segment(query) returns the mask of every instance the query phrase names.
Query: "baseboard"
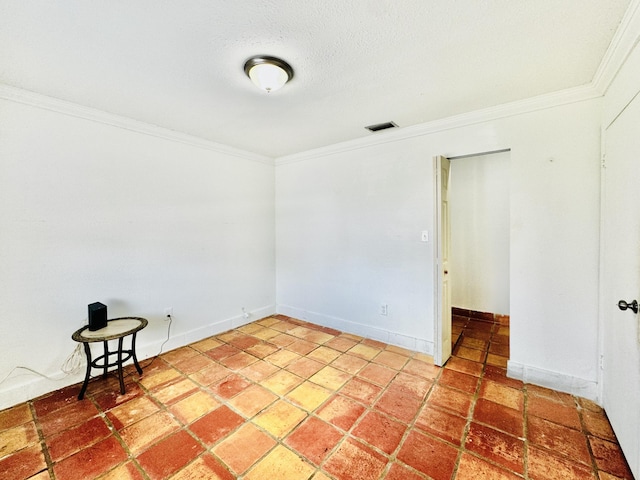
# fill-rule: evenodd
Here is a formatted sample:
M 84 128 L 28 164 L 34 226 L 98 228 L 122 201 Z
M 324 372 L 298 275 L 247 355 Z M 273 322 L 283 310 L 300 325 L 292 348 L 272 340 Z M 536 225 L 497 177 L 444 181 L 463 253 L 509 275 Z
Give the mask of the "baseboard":
M 419 352 L 432 356 L 434 348 L 433 341 L 422 339 L 380 328 L 355 322 L 348 320 L 316 312 L 309 311 L 286 305 L 276 305 L 277 313 L 323 326 L 337 329 L 343 332 L 361 336 L 411 350 Z
M 83 381 L 86 365 L 84 353 L 82 353 L 83 364 L 80 372 L 68 376 L 59 370 L 53 372 L 45 373 L 50 379 L 38 377 L 28 371 L 18 370 L 6 380 L 7 384 L 4 388 L 0 387 L 0 410 L 36 398 L 45 394 Z M 214 322 L 208 325 L 170 336 L 168 340 L 162 339 L 148 343 L 137 342 L 136 352 L 139 362 L 157 355 L 161 350 L 163 354 L 169 351 L 226 331 L 233 329 L 274 314 L 277 310 L 274 304 L 249 311 L 247 319 L 242 315 Z
M 163 353 L 198 341 L 211 336 L 219 334 L 269 316 L 276 313 L 276 309 L 275 305 L 270 305 L 252 310 L 247 312 L 247 317 L 240 315 L 222 320 L 194 329 L 179 334 L 171 337 L 163 349 Z M 156 342 L 151 346 L 138 346 L 138 353 L 139 358 L 146 358 L 157 355 L 162 342 Z
M 507 366 L 507 374 L 509 377 L 521 380 L 526 383 L 529 383 L 581 397 L 600 403 L 598 396 L 598 382 L 592 381 L 568 375 L 518 363 L 510 360 Z

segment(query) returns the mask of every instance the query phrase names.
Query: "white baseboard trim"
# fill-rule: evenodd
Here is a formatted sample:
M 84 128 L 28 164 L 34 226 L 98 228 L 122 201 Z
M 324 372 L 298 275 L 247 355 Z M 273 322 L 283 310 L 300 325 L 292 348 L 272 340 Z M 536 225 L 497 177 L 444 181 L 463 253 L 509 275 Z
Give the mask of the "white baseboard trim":
M 52 380 L 37 376 L 30 372 L 18 369 L 5 381 L 5 385 L 0 387 L 0 410 L 36 398 L 45 394 L 83 381 L 86 367 L 85 356 L 82 351 L 83 364 L 79 372 L 68 376 L 59 370 L 45 373 Z M 233 329 L 274 314 L 277 309 L 274 304 L 249 311 L 248 319 L 241 315 L 211 323 L 207 325 L 171 336 L 163 346 L 166 338 L 147 343 L 137 342 L 136 349 L 137 357 L 140 362 L 157 355 L 162 345 L 162 353 L 178 348 L 214 335 Z M 130 359 L 127 364 L 133 363 Z
M 529 383 L 581 397 L 600 403 L 598 396 L 598 382 L 580 378 L 519 363 L 509 360 L 507 367 L 507 373 L 508 377 L 517 379 Z
M 348 333 L 383 342 L 392 345 L 427 354 L 432 356 L 434 347 L 433 341 L 422 339 L 380 328 L 355 322 L 348 320 L 316 312 L 309 311 L 286 305 L 278 305 L 276 308 L 278 313 L 294 318 L 307 321 L 315 324 L 336 329 Z
M 230 330 L 269 316 L 275 314 L 276 310 L 276 305 L 270 305 L 248 311 L 248 318 L 240 315 L 211 323 L 207 325 L 171 336 L 163 348 L 162 353 L 169 351 Z M 137 350 L 138 360 L 149 358 L 158 354 L 160 347 L 164 340 L 145 345 L 138 345 Z

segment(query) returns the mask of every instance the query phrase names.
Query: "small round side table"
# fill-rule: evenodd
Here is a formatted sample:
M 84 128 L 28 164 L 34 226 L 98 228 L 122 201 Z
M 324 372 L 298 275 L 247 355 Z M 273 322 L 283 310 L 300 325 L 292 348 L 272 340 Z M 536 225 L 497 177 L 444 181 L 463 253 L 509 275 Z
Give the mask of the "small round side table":
M 87 367 L 83 385 L 77 399 L 82 400 L 86 391 L 92 368 L 103 368 L 103 379 L 106 375 L 109 367 L 117 366 L 121 394 L 125 394 L 122 365 L 132 357 L 137 371 L 142 375 L 142 370 L 137 359 L 135 345 L 137 332 L 146 327 L 148 323 L 147 319 L 139 317 L 121 317 L 107 320 L 107 326 L 101 329 L 93 331 L 89 330 L 88 325 L 81 328 L 72 334 L 72 340 L 83 344 L 87 360 Z M 90 343 L 103 342 L 104 353 L 92 361 Z M 123 349 L 123 339 L 131 334 L 131 347 L 128 351 Z M 109 351 L 108 341 L 118 339 L 118 351 Z M 109 357 L 113 355 L 118 355 L 114 361 L 110 362 Z

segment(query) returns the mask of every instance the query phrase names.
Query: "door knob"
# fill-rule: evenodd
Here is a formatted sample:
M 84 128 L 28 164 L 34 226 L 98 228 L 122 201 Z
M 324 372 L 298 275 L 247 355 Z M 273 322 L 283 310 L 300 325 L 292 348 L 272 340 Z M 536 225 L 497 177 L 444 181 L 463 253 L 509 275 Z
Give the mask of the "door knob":
M 618 303 L 618 307 L 623 311 L 630 309 L 636 314 L 638 313 L 639 309 L 639 305 L 636 299 L 629 303 L 621 299 Z

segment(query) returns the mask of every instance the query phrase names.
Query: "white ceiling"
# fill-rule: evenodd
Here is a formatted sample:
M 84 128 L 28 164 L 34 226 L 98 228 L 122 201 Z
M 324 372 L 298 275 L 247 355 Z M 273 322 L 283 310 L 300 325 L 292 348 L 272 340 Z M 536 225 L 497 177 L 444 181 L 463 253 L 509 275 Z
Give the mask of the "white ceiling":
M 590 83 L 631 0 L 154 0 L 0 0 L 0 83 L 65 100 L 275 158 L 369 135 L 364 126 L 391 120 L 403 127 Z M 244 60 L 256 53 L 278 56 L 291 63 L 296 77 L 278 92 L 267 94 L 257 89 L 243 73 Z

